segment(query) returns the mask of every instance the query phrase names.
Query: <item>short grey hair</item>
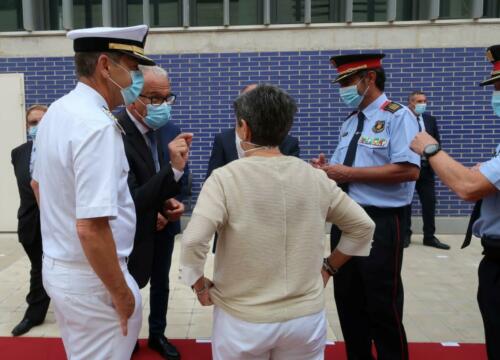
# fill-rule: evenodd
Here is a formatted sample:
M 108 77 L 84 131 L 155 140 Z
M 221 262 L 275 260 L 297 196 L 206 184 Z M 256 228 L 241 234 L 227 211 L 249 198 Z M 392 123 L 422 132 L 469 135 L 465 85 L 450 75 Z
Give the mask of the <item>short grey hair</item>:
M 164 69 L 157 65 L 153 66 L 139 65 L 139 69 L 141 70 L 143 74 L 147 74 L 145 73 L 150 72 L 157 76 L 162 76 L 168 79 L 169 79 L 168 72 Z
M 412 101 L 414 97 L 418 95 L 422 95 L 426 96 L 426 95 L 423 91 L 419 90 L 418 90 L 411 92 L 408 98 L 408 101 Z

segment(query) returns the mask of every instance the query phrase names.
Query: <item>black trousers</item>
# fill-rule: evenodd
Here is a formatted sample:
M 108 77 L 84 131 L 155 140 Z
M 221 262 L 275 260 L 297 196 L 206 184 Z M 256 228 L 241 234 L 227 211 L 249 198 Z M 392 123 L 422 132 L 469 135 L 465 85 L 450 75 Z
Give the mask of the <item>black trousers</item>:
M 150 314 L 148 319 L 149 323 L 149 337 L 163 336 L 167 324 L 166 320 L 169 294 L 169 274 L 174 246 L 174 242 L 175 234 L 171 233 L 168 229 L 156 233 L 154 254 L 150 284 Z
M 46 316 L 50 301 L 50 299 L 43 286 L 42 279 L 42 244 L 41 239 L 37 239 L 30 244 L 21 244 L 29 258 L 31 264 L 30 277 L 30 288 L 25 301 L 28 303 L 28 307 L 23 318 L 29 318 L 33 323 L 38 324 L 43 322 Z
M 334 292 L 340 323 L 346 346 L 347 357 L 351 360 L 374 359 L 372 352 L 372 342 L 374 343 L 379 359 L 387 360 L 392 359 L 408 359 L 408 348 L 406 335 L 402 321 L 404 296 L 401 275 L 401 271 L 403 251 L 403 242 L 402 235 L 405 228 L 405 208 L 389 209 L 381 209 L 369 207 L 365 209 L 376 224 L 374 240 L 369 257 L 354 257 L 344 265 L 334 277 Z M 338 228 L 333 225 L 331 236 L 332 251 L 338 243 L 341 234 Z
M 415 188 L 418 194 L 421 203 L 423 224 L 423 235 L 424 239 L 432 239 L 435 234 L 435 206 L 436 202 L 435 191 L 435 178 L 434 173 L 431 167 L 427 165 L 421 167 L 419 179 L 417 180 Z M 408 224 L 408 229 L 407 234 L 411 236 L 411 206 L 410 204 L 407 210 L 409 213 L 407 218 Z
M 484 325 L 488 360 L 500 360 L 500 260 L 491 260 L 486 257 L 480 263 L 478 271 L 479 282 L 477 298 Z

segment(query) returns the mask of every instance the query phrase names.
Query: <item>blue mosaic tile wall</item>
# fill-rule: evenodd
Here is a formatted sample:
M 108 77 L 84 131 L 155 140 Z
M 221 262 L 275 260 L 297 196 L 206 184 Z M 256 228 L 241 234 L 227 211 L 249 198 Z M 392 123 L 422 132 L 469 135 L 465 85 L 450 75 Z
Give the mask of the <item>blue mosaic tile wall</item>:
M 152 56 L 163 67 L 169 71 L 173 90 L 179 97 L 173 111 L 173 119 L 183 130 L 195 133 L 190 163 L 193 174 L 193 191 L 195 199 L 204 180 L 213 137 L 223 129 L 232 127 L 234 122 L 231 106 L 232 100 L 243 86 L 252 82 L 269 82 L 284 88 L 297 99 L 299 110 L 291 133 L 300 139 L 301 158 L 307 160 L 321 152 L 331 155 L 338 141 L 339 127 L 349 111 L 341 102 L 337 93 L 337 87 L 329 81 L 336 76 L 328 61 L 331 55 L 355 53 L 360 51 L 303 51 L 295 52 L 227 53 L 167 55 Z M 428 95 L 429 103 L 428 110 L 437 117 L 444 148 L 455 158 L 468 166 L 489 158 L 500 139 L 500 123 L 494 116 L 490 107 L 491 87 L 481 88 L 477 84 L 489 75 L 491 65 L 486 61 L 484 48 L 436 48 L 432 49 L 394 49 L 384 51 L 387 55 L 383 62 L 387 75 L 386 93 L 392 100 L 405 103 L 409 92 L 423 89 Z M 45 57 L 41 58 L 0 58 L 0 72 L 24 72 L 27 105 L 38 103 L 48 104 L 72 89 L 75 84 L 74 68 L 71 57 Z M 437 189 L 437 216 L 462 216 L 470 214 L 471 205 L 463 202 L 439 183 Z M 419 202 L 414 200 L 414 213 L 419 214 Z

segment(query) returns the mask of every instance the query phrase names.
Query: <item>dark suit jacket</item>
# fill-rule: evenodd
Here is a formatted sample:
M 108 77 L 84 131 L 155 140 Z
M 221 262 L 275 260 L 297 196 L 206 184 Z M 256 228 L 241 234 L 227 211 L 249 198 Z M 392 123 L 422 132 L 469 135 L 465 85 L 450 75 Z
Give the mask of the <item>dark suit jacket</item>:
M 163 158 L 167 167 L 170 160 L 170 155 L 168 149 L 168 145 L 175 137 L 181 133 L 180 128 L 171 121 L 158 130 L 161 141 L 163 144 L 162 150 L 163 154 Z M 179 181 L 181 189 L 180 194 L 176 196 L 176 200 L 182 201 L 187 195 L 189 191 L 188 187 L 189 169 L 188 163 L 186 164 L 183 175 Z M 169 237 L 172 237 L 180 233 L 181 229 L 180 221 L 176 221 L 174 222 L 169 222 L 165 228 L 161 232 L 161 234 L 164 234 Z
M 13 165 L 18 187 L 20 198 L 20 206 L 18 210 L 18 237 L 20 242 L 26 245 L 30 245 L 37 241 L 41 241 L 40 218 L 39 210 L 36 199 L 30 184 L 31 178 L 29 171 L 29 166 L 33 142 L 29 141 L 12 150 L 11 155 L 11 160 Z
M 234 160 L 238 160 L 238 155 L 235 142 L 235 128 L 227 129 L 216 135 L 213 142 L 212 150 L 208 165 L 207 178 L 209 177 L 213 170 L 223 166 Z M 280 146 L 280 151 L 285 155 L 294 156 L 299 157 L 300 153 L 299 143 L 297 138 L 288 135 L 286 137 Z
M 440 138 L 440 137 L 435 117 L 429 114 L 425 113 L 421 116 L 423 116 L 424 126 L 425 124 L 426 132 L 428 133 L 438 141 L 438 143 L 441 143 Z
M 135 206 L 137 222 L 133 249 L 129 258 L 128 267 L 131 274 L 137 282 L 140 288 L 144 287 L 148 282 L 151 275 L 156 229 L 157 213 L 162 211 L 164 201 L 177 195 L 180 191 L 179 186 L 175 181 L 173 172 L 170 166 L 163 166 L 157 174 L 151 152 L 143 136 L 129 117 L 125 110 L 116 115 L 119 122 L 125 131 L 123 138 L 126 154 L 130 169 L 128 179 L 128 183 Z M 160 164 L 164 163 L 162 153 L 159 151 Z M 162 147 L 161 141 L 157 135 L 158 148 Z
M 426 132 L 436 139 L 441 144 L 440 137 L 435 117 L 429 114 L 425 113 L 422 115 Z M 425 178 L 434 179 L 434 172 L 432 168 L 429 164 L 428 161 L 423 159 L 421 163 L 421 167 L 420 178 Z

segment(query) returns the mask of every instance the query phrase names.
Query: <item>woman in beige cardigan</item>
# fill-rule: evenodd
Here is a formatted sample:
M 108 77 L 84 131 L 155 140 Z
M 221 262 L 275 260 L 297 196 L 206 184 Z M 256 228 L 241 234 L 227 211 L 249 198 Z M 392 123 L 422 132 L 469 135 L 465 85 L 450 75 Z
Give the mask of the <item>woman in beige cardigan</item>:
M 326 336 L 326 320 L 323 290 L 329 278 L 352 256 L 368 256 L 375 225 L 361 207 L 352 200 L 323 172 L 294 157 L 282 156 L 278 147 L 291 128 L 296 110 L 295 102 L 287 93 L 271 85 L 260 85 L 235 99 L 234 106 L 246 156 L 214 171 L 203 186 L 191 219 L 183 235 L 181 261 L 181 277 L 186 284 L 193 287 L 202 306 L 215 304 L 212 339 L 213 359 L 323 359 Z M 334 252 L 324 259 L 325 221 L 336 224 L 343 232 L 342 239 Z M 216 230 L 219 236 L 212 282 L 204 276 L 204 268 L 210 240 Z

